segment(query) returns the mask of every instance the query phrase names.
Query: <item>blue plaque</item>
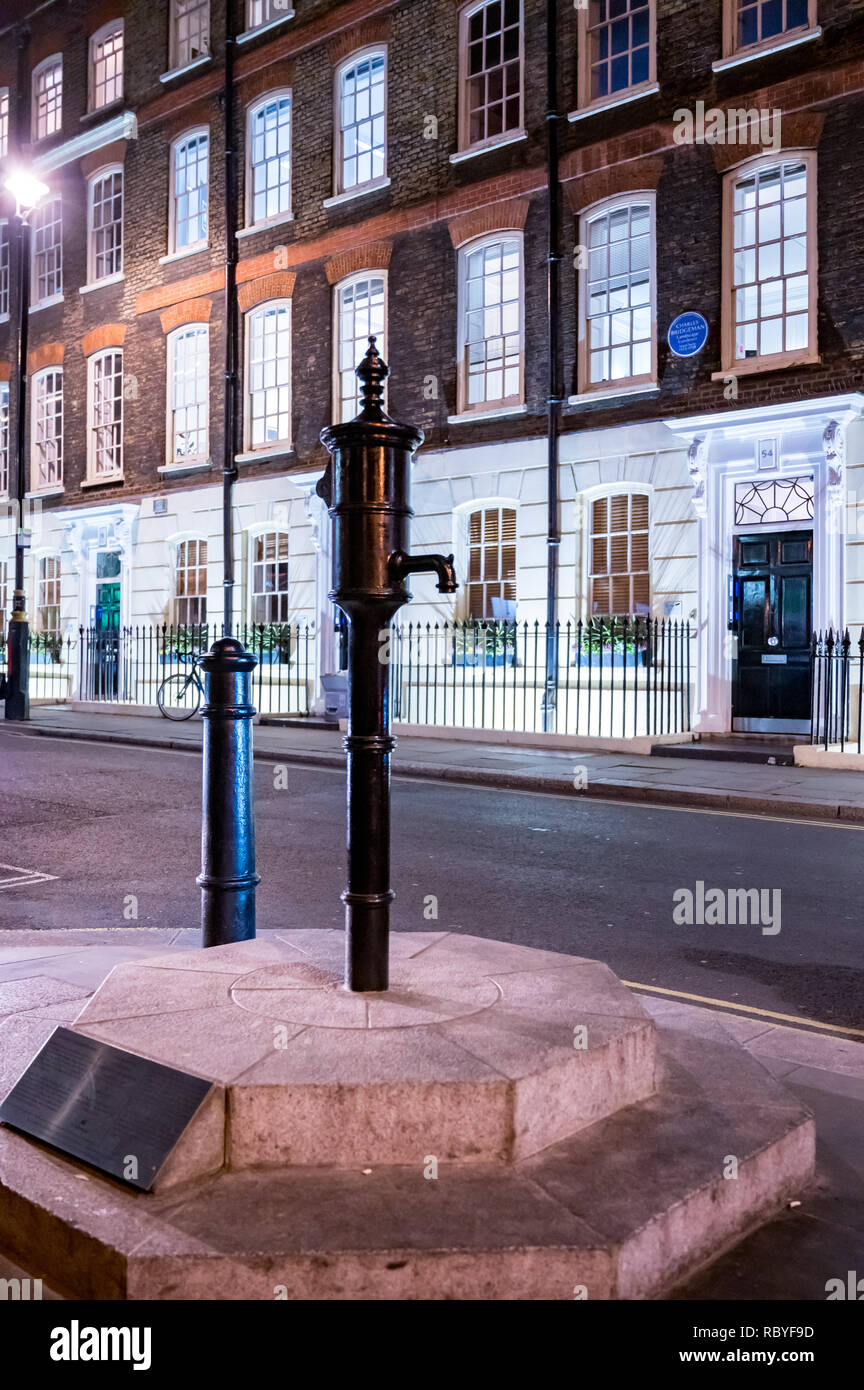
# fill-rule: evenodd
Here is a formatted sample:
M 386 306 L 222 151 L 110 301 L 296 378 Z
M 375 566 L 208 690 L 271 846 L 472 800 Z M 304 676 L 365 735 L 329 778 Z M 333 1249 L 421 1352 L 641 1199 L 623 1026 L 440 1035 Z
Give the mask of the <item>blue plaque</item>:
M 702 315 L 691 311 L 677 316 L 670 325 L 667 338 L 668 344 L 673 354 L 679 357 L 688 358 L 697 354 L 705 347 L 709 330 L 708 323 Z

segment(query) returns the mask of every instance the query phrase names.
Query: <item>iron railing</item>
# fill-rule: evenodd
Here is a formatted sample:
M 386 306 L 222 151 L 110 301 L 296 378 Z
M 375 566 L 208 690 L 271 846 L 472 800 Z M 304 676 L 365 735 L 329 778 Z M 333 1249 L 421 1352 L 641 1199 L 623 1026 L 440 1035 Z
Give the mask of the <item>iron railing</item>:
M 546 731 L 562 734 L 623 738 L 688 732 L 691 725 L 691 644 L 694 633 L 689 622 L 649 619 L 637 616 L 554 624 L 557 682 L 550 699 L 546 677 L 547 624 L 488 621 L 400 625 L 392 630 L 393 718 L 403 723 L 527 732 Z
M 820 744 L 826 749 L 837 746 L 840 751 L 862 751 L 862 693 L 864 689 L 864 630 L 862 628 L 855 651 L 847 628 L 842 635 L 829 628 L 824 634 L 814 632 L 811 642 L 811 744 Z
M 207 650 L 215 638 L 226 635 L 224 626 L 217 624 L 186 626 L 152 625 L 129 626 L 107 631 L 80 627 L 77 632 L 64 635 L 30 633 L 30 697 L 62 701 L 66 699 L 136 705 L 155 706 L 158 688 L 167 676 L 188 670 L 192 657 Z M 258 660 L 252 676 L 252 700 L 259 712 L 266 715 L 309 715 L 315 698 L 315 629 L 310 623 L 239 624 L 231 631 Z M 0 670 L 5 671 L 5 647 L 0 647 Z

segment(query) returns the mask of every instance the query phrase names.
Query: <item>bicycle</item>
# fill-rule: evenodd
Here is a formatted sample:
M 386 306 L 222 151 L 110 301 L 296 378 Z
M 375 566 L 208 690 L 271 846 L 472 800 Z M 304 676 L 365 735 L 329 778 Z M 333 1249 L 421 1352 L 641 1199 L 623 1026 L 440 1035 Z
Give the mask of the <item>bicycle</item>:
M 174 721 L 183 721 L 192 718 L 199 710 L 205 694 L 203 685 L 197 670 L 200 654 L 191 653 L 192 669 L 186 674 L 176 673 L 166 678 L 159 687 L 157 694 L 157 705 L 163 716 Z

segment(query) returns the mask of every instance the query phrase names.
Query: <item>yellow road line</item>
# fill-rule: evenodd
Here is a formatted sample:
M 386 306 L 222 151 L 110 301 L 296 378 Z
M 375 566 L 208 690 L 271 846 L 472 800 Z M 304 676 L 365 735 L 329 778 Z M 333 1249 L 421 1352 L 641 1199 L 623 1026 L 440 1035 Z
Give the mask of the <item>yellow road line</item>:
M 671 989 L 638 983 L 624 980 L 624 984 L 631 989 L 679 998 L 728 1009 L 740 1014 L 747 1014 L 781 1021 L 788 1024 L 801 1025 L 809 1029 L 855 1035 L 864 1038 L 864 1029 L 840 1026 L 750 1006 L 733 1001 L 727 1001 Z

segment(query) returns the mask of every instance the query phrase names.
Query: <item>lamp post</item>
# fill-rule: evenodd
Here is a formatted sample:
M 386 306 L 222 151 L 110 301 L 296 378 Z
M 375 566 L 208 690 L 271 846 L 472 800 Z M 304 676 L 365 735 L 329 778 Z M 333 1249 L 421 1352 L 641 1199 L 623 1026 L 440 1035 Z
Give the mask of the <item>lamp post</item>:
M 26 443 L 27 360 L 30 294 L 30 217 L 49 189 L 30 172 L 18 169 L 5 182 L 5 188 L 15 197 L 18 248 L 19 300 L 18 360 L 17 365 L 15 559 L 13 607 L 7 631 L 7 674 L 5 704 L 5 719 L 19 721 L 29 719 L 29 628 L 25 606 L 24 571 L 24 510 L 27 472 Z

